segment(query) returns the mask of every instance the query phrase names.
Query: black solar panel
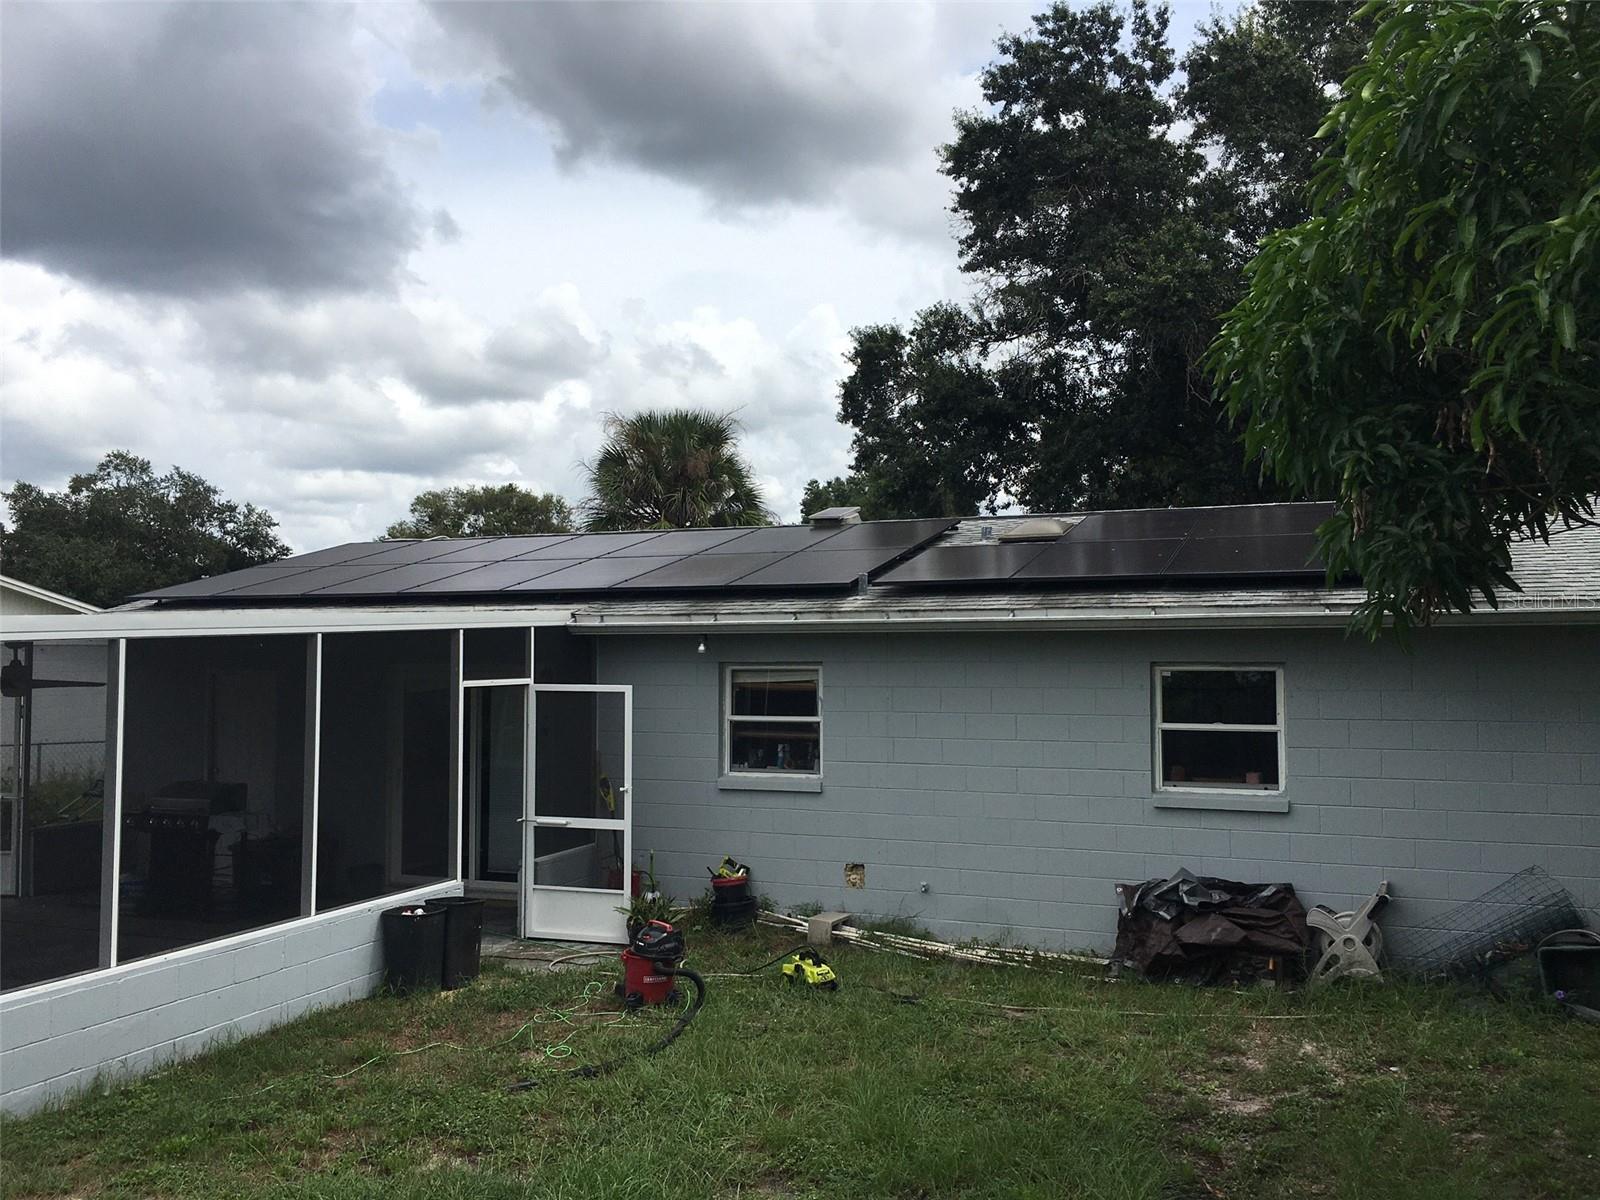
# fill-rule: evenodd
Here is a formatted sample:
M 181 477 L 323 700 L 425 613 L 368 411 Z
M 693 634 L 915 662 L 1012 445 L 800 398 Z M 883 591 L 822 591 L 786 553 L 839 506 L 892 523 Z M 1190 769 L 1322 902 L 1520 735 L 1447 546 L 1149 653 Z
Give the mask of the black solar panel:
M 879 582 L 890 584 L 976 583 L 1005 580 L 1036 558 L 1053 542 L 1019 544 L 977 545 L 932 548 L 892 568 L 879 577 Z
M 1042 552 L 1010 577 L 1017 580 L 1089 580 L 1123 578 L 1151 578 L 1160 576 L 1175 557 L 1183 543 L 1181 538 L 1151 539 L 1119 542 L 1093 541 L 1077 543 L 1067 538 L 1046 546 Z
M 852 584 L 863 574 L 872 574 L 891 556 L 878 549 L 848 550 L 835 550 L 824 548 L 834 544 L 831 540 L 822 548 L 783 557 L 774 564 L 738 579 L 737 587 L 840 587 Z
M 1170 509 L 1152 509 L 1089 514 L 1069 529 L 1064 537 L 1076 542 L 1097 541 L 1121 541 L 1160 538 L 1182 538 L 1189 534 L 1197 519 L 1196 510 Z
M 835 528 L 815 528 L 808 526 L 785 526 L 781 527 L 762 527 L 748 530 L 740 538 L 708 549 L 707 554 L 797 552 L 824 544 L 838 535 L 839 530 Z
M 1259 575 L 1323 575 L 1326 567 L 1315 555 L 1315 541 L 1309 533 L 1255 537 L 1191 538 L 1185 542 L 1166 573 L 1170 576 L 1221 577 Z
M 1334 514 L 1335 506 L 1330 503 L 1305 503 L 1238 506 L 1198 511 L 1190 536 L 1197 538 L 1274 536 L 1311 533 Z
M 271 566 L 290 566 L 304 568 L 354 561 L 382 552 L 389 547 L 387 543 L 369 541 L 344 544 L 293 556 Z
M 691 555 L 719 547 L 748 535 L 751 531 L 745 528 L 684 530 L 666 531 L 646 541 L 625 545 L 609 552 L 608 556 L 622 557 L 641 556 Z
M 541 559 L 531 560 L 524 559 L 507 562 L 477 565 L 463 564 L 467 569 L 458 574 L 415 585 L 408 590 L 408 594 L 479 594 L 499 591 L 567 568 L 583 560 Z
M 629 579 L 622 585 L 626 590 L 722 587 L 780 561 L 797 556 L 781 552 L 748 554 L 698 554 L 676 560 L 645 575 Z M 622 562 L 620 554 L 614 558 Z M 614 561 L 609 556 L 605 561 Z
M 458 554 L 463 550 L 480 547 L 494 539 L 445 539 L 441 538 L 392 543 L 377 553 L 354 560 L 359 562 L 396 565 L 429 560 L 448 554 Z
M 658 531 L 578 535 L 560 543 L 537 548 L 529 552 L 516 556 L 523 559 L 548 557 L 555 558 L 588 559 L 611 553 L 662 536 Z
M 393 595 L 424 584 L 447 579 L 471 570 L 472 564 L 462 562 L 443 564 L 429 562 L 397 566 L 375 575 L 370 575 L 316 589 L 311 595 L 315 597 L 338 596 L 384 597 Z
M 306 573 L 313 568 L 294 565 L 300 560 L 284 560 L 278 563 L 267 564 L 171 586 L 143 594 L 147 597 L 170 599 L 213 596 L 258 582 L 281 580 Z
M 912 586 L 1091 582 L 1104 580 L 1296 577 L 1321 574 L 1313 531 L 1333 511 L 1329 505 L 1296 504 L 1098 513 L 1085 517 L 1054 542 L 927 547 L 957 522 L 949 519 L 890 521 L 830 527 L 800 526 L 355 543 L 147 594 L 157 599 L 222 601 L 416 598 L 475 595 L 642 594 L 668 591 L 848 588 L 864 575 L 878 583 Z
M 325 587 L 387 572 L 393 564 L 368 564 L 362 561 L 316 567 L 306 571 L 281 571 L 281 578 L 268 578 L 243 587 L 229 588 L 224 594 L 230 599 L 240 598 L 291 597 L 306 595 Z M 218 577 L 219 583 L 231 577 Z
M 515 593 L 604 590 L 625 580 L 673 563 L 675 559 L 668 557 L 601 557 L 579 562 L 563 569 L 534 579 L 506 590 Z
M 828 539 L 825 546 L 829 551 L 880 549 L 908 550 L 921 545 L 956 525 L 956 519 L 938 518 L 873 522 L 846 526 L 834 536 Z
M 571 540 L 573 535 L 501 536 L 485 540 L 468 539 L 464 545 L 453 538 L 451 544 L 459 547 L 428 560 L 439 563 L 451 562 L 480 563 L 500 562 L 526 554 L 546 549 Z

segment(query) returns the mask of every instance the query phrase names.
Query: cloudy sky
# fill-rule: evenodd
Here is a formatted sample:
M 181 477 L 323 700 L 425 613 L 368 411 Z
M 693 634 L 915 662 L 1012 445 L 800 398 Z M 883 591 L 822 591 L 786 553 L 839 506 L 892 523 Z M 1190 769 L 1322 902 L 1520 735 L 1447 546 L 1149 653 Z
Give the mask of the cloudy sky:
M 508 480 L 578 499 L 603 414 L 677 403 L 738 410 L 747 454 L 779 515 L 795 520 L 804 481 L 846 469 L 849 433 L 834 417 L 848 329 L 963 294 L 934 147 L 949 137 L 951 110 L 978 102 L 977 76 L 1001 31 L 1022 28 L 1034 6 L 1013 3 L 741 4 L 39 4 L 10 0 L 0 28 L 0 479 L 57 486 L 114 447 L 201 472 L 233 497 L 267 506 L 296 550 L 379 534 L 423 487 Z M 1183 46 L 1210 0 L 1174 4 L 1174 40 Z

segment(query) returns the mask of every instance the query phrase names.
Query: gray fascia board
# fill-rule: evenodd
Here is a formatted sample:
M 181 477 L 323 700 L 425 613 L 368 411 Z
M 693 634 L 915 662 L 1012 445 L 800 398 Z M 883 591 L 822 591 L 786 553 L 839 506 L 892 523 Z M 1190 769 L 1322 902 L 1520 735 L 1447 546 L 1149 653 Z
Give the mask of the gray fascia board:
M 1352 609 L 1202 610 L 1169 611 L 1157 610 L 1068 612 L 1018 609 L 1002 617 L 990 612 L 931 614 L 920 612 L 904 614 L 893 611 L 835 613 L 786 611 L 745 614 L 720 614 L 708 611 L 653 614 L 575 612 L 571 624 L 573 632 L 588 634 L 695 633 L 708 629 L 872 632 L 892 629 L 903 632 L 935 632 L 955 629 L 988 632 L 1017 628 L 1102 631 L 1152 626 L 1179 629 L 1340 628 L 1349 624 Z M 1451 627 L 1573 624 L 1600 624 L 1600 605 L 1586 607 L 1519 608 L 1504 604 L 1497 610 L 1440 616 L 1436 624 Z

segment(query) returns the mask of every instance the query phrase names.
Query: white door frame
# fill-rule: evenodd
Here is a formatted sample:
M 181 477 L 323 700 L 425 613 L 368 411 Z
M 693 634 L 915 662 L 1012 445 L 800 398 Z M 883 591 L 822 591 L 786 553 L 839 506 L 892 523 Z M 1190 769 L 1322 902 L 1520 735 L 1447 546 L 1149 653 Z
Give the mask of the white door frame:
M 527 765 L 519 917 L 519 934 L 524 937 L 623 944 L 627 941 L 625 916 L 616 909 L 628 901 L 633 863 L 633 690 L 630 684 L 532 684 L 528 709 Z M 621 819 L 539 817 L 536 765 L 536 719 L 540 695 L 549 693 L 609 694 L 623 697 L 623 778 L 619 791 L 624 801 Z M 552 885 L 539 883 L 534 834 L 539 826 L 565 828 L 622 831 L 623 841 L 620 888 L 614 889 Z

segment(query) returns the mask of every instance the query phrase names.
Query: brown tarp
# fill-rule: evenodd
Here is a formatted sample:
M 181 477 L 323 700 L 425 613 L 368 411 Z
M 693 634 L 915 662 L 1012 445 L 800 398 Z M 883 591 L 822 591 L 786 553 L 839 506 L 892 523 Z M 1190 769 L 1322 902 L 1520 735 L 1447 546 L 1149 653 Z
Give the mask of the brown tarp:
M 1198 877 L 1183 869 L 1169 878 L 1116 886 L 1120 904 L 1114 961 L 1128 965 L 1148 978 L 1210 982 L 1277 974 L 1291 977 L 1301 975 L 1310 938 L 1304 908 L 1290 883 L 1250 884 L 1213 877 Z

